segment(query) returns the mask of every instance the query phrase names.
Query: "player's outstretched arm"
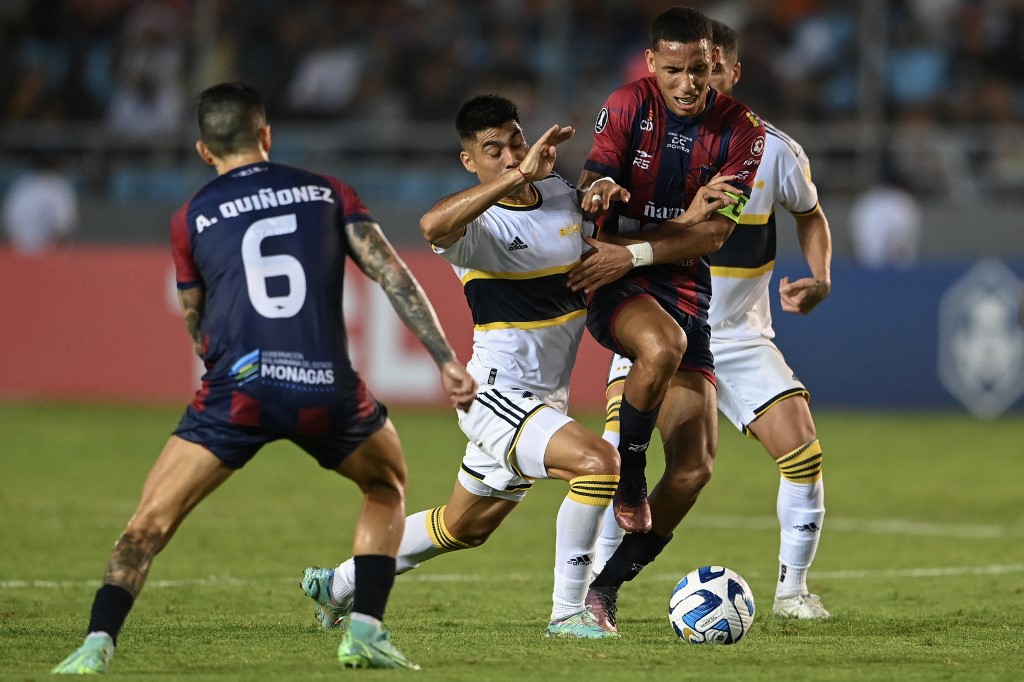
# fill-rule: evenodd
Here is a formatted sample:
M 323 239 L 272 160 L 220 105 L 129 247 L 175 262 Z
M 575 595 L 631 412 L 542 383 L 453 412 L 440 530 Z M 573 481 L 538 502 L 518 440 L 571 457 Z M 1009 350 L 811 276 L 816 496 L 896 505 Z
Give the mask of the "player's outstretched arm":
M 428 351 L 441 371 L 443 384 L 454 405 L 467 408 L 476 395 L 476 382 L 457 359 L 443 331 L 433 308 L 415 277 L 387 239 L 376 222 L 360 221 L 346 225 L 351 256 L 363 272 L 382 287 L 399 316 Z
M 449 247 L 459 240 L 470 223 L 503 198 L 520 189 L 529 182 L 541 180 L 551 174 L 557 154 L 557 145 L 571 138 L 575 132 L 573 128 L 554 125 L 545 132 L 529 150 L 519 165 L 485 182 L 450 195 L 437 202 L 420 220 L 420 229 L 425 239 L 433 245 L 443 248 Z
M 194 351 L 198 357 L 202 357 L 202 349 L 201 326 L 205 303 L 205 287 L 201 285 L 178 291 L 178 299 L 189 335 L 192 342 Z
M 780 302 L 783 310 L 791 313 L 808 314 L 829 295 L 831 289 L 830 270 L 832 247 L 831 235 L 827 219 L 819 205 L 814 211 L 808 214 L 794 216 L 801 248 L 812 276 L 791 281 L 786 277 L 781 278 L 779 286 Z
M 634 267 L 645 265 L 660 264 L 700 257 L 717 251 L 729 236 L 735 224 L 733 219 L 719 214 L 719 210 L 737 204 L 743 191 L 727 183 L 735 176 L 716 176 L 706 185 L 699 188 L 685 213 L 654 228 L 624 235 L 604 235 L 601 242 L 585 237 L 592 250 L 582 262 L 568 274 L 568 285 L 573 291 L 583 290 L 589 294 L 598 288 L 616 280 Z M 603 191 L 607 191 L 614 182 L 599 183 Z M 585 170 L 580 180 L 590 179 Z M 634 241 L 630 237 L 642 237 L 644 241 Z
M 581 173 L 577 186 L 577 190 L 581 209 L 589 218 L 598 218 L 607 212 L 613 201 L 629 202 L 631 195 L 629 191 L 617 183 L 610 177 L 602 177 L 592 171 L 585 170 Z

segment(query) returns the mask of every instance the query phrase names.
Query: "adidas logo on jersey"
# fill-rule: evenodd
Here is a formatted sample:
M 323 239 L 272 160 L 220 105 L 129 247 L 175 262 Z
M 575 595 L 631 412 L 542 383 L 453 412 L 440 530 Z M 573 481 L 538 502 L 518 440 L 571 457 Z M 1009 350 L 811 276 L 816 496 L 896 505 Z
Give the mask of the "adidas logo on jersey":
M 820 529 L 814 522 L 810 522 L 812 523 L 794 525 L 793 528 L 798 531 L 803 532 L 816 532 Z
M 511 251 L 520 250 L 530 248 L 525 242 L 523 242 L 517 235 L 509 245 L 507 250 Z
M 593 564 L 591 557 L 587 554 L 583 555 L 577 556 L 572 558 L 567 561 L 567 564 L 575 566 L 585 566 Z

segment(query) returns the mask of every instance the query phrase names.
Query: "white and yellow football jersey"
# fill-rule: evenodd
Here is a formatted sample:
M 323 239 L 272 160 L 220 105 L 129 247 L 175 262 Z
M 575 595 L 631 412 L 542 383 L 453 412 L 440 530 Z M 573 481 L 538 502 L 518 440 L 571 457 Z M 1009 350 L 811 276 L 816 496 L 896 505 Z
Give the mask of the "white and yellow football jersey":
M 567 407 L 569 381 L 584 327 L 587 307 L 583 292 L 572 292 L 566 285 L 566 274 L 579 263 L 585 246 L 581 235 L 593 233 L 592 223 L 584 225 L 575 189 L 555 174 L 532 184 L 536 200 L 527 206 L 498 202 L 467 226 L 463 236 L 451 247 L 433 249 L 451 263 L 464 288 L 475 326 L 473 356 L 467 367 L 480 384 L 481 391 L 493 386 L 527 389 L 563 413 Z
M 811 213 L 818 207 L 818 193 L 812 181 L 809 161 L 800 145 L 766 121 L 766 144 L 750 197 L 732 234 L 721 249 L 710 257 L 712 277 L 712 297 L 708 319 L 712 329 L 712 342 L 756 338 L 774 338 L 768 293 L 776 256 L 776 237 L 775 204 L 779 205 L 796 215 Z

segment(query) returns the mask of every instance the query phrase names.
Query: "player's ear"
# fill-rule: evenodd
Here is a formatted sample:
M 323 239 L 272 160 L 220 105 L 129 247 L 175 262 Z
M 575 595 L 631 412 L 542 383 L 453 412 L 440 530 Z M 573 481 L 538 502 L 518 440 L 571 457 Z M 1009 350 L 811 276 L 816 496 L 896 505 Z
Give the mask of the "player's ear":
M 741 76 L 741 62 L 737 61 L 734 66 L 732 80 L 733 86 L 740 80 Z
M 460 159 L 464 167 L 467 171 L 471 173 L 476 174 L 476 170 L 475 163 L 472 158 L 465 150 L 460 152 Z
M 214 157 L 207 146 L 202 140 L 198 140 L 195 145 L 197 153 L 204 163 L 211 166 L 215 165 Z
M 269 155 L 272 141 L 270 124 L 260 127 L 258 135 L 261 149 L 264 155 Z
M 648 48 L 645 52 L 645 58 L 649 72 L 654 73 L 656 72 L 655 61 L 655 52 Z

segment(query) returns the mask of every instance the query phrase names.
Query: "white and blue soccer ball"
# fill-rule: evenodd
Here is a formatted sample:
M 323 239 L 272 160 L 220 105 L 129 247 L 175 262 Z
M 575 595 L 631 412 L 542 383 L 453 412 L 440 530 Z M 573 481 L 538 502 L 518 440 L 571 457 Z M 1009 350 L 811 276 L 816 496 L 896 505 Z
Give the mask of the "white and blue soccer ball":
M 668 612 L 670 622 L 677 636 L 685 642 L 692 644 L 716 643 L 733 644 L 741 640 L 753 625 L 755 610 L 753 594 L 745 580 L 733 570 L 718 566 L 705 566 L 689 572 L 674 588 L 670 598 Z

